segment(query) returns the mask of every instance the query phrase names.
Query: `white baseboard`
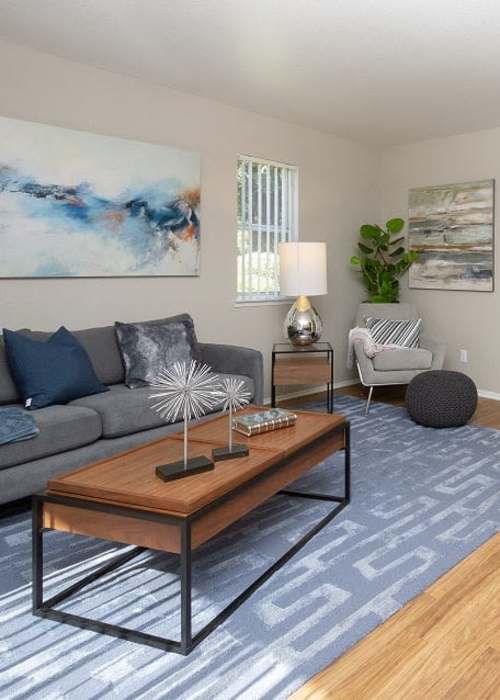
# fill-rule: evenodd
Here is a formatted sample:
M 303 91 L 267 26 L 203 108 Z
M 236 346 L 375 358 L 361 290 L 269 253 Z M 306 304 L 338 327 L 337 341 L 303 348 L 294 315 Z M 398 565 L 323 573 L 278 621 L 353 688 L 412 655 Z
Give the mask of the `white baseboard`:
M 487 390 L 483 390 L 479 389 L 478 392 L 479 397 L 484 398 L 500 401 L 500 393 L 494 392 Z
M 295 392 L 284 394 L 280 394 L 279 401 L 291 399 L 296 398 L 304 397 L 326 391 L 327 387 L 324 385 L 315 388 L 314 390 L 308 389 L 303 390 Z M 349 379 L 347 380 L 343 380 L 338 382 L 334 382 L 334 389 L 340 388 L 357 384 L 359 384 L 359 379 Z M 264 404 L 271 404 L 271 398 L 267 396 L 264 400 Z

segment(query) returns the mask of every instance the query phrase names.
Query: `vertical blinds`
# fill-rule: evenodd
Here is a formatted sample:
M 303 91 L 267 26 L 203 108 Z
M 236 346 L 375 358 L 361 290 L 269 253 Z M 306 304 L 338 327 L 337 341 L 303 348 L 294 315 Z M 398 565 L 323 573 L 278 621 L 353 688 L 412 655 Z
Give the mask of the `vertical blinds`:
M 238 158 L 238 221 L 237 244 L 238 253 L 237 264 L 237 295 L 239 300 L 270 299 L 278 297 L 280 293 L 278 243 L 296 239 L 297 225 L 297 169 L 291 166 L 244 156 Z

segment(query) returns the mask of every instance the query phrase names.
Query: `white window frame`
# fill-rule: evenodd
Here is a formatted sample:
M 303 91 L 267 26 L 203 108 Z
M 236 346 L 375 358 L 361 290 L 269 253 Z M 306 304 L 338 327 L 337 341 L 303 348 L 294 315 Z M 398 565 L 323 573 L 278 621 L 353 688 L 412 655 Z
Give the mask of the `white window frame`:
M 243 201 L 243 216 L 240 218 L 240 208 L 238 199 L 237 230 L 237 286 L 236 305 L 251 305 L 289 302 L 288 298 L 275 291 L 262 290 L 253 291 L 247 288 L 252 286 L 252 277 L 257 277 L 257 287 L 263 281 L 260 273 L 262 261 L 261 247 L 264 241 L 268 266 L 271 246 L 277 252 L 277 243 L 298 240 L 298 205 L 299 171 L 297 166 L 286 163 L 269 160 L 254 156 L 239 154 L 237 161 L 237 166 L 242 160 L 254 179 L 254 166 L 257 165 L 258 171 L 257 189 L 261 193 L 262 181 L 262 167 L 267 167 L 276 184 L 280 176 L 278 168 L 286 172 L 286 186 L 287 196 L 284 209 L 281 210 L 281 220 L 279 224 L 271 222 L 279 220 L 278 212 L 283 203 L 278 203 L 278 190 L 275 183 L 273 199 L 266 180 L 266 212 L 273 211 L 273 217 L 266 216 L 266 220 L 262 222 L 262 195 L 259 200 L 258 206 L 257 222 L 253 224 L 253 187 L 248 188 L 248 201 L 252 224 L 245 210 L 246 196 Z M 250 231 L 257 236 L 257 275 L 252 267 L 252 251 L 241 253 L 241 244 L 250 240 Z M 274 278 L 279 284 L 279 260 L 276 252 L 272 261 Z M 243 289 L 238 289 L 240 280 L 243 280 Z M 252 244 L 255 244 L 252 236 Z

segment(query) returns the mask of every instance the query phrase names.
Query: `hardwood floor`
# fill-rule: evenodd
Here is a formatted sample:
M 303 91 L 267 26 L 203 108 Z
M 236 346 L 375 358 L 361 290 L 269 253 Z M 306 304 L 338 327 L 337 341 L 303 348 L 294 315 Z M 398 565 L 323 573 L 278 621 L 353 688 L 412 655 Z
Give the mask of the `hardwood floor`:
M 498 429 L 500 430 L 500 401 L 490 399 L 480 398 L 477 409 L 471 421 L 471 423 L 484 427 Z M 375 388 L 373 395 L 373 401 L 380 401 L 396 405 L 404 405 L 405 391 L 406 387 L 402 386 L 385 387 Z M 368 390 L 360 384 L 355 385 L 336 390 L 334 394 L 339 395 L 344 394 L 358 397 L 366 400 L 368 394 Z M 279 403 L 285 407 L 298 407 L 304 403 L 304 397 L 296 399 L 288 400 Z M 309 400 L 325 400 L 325 393 L 319 393 L 308 396 Z
M 322 700 L 328 698 L 343 700 L 418 700 L 482 700 L 500 698 L 500 535 L 499 533 L 356 645 L 333 664 L 315 677 L 292 696 L 294 700 Z
M 477 409 L 471 421 L 471 423 L 484 427 L 500 429 L 500 402 L 492 399 L 479 398 Z M 373 398 L 374 401 L 381 401 L 397 405 L 404 405 L 404 400 L 406 387 L 397 386 L 393 387 L 383 387 L 374 389 Z M 336 393 L 351 395 L 366 399 L 367 395 L 367 391 L 362 385 L 359 384 L 337 390 Z
M 500 532 L 432 585 L 291 696 L 297 700 L 424 700 L 500 700 Z M 500 429 L 500 402 L 481 398 L 472 422 L 483 427 Z M 404 386 L 375 390 L 374 400 L 400 405 L 404 402 Z M 365 389 L 358 384 L 335 392 L 366 398 Z M 297 406 L 301 399 L 284 402 L 289 407 Z

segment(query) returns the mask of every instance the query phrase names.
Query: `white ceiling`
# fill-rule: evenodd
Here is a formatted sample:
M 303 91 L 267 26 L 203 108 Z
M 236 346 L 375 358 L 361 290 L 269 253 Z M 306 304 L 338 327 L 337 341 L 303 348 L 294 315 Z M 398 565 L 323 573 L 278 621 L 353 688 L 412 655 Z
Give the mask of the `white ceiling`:
M 500 125 L 500 0 L 0 0 L 0 37 L 70 59 L 225 102 L 229 104 L 373 144 L 386 145 L 475 130 Z

